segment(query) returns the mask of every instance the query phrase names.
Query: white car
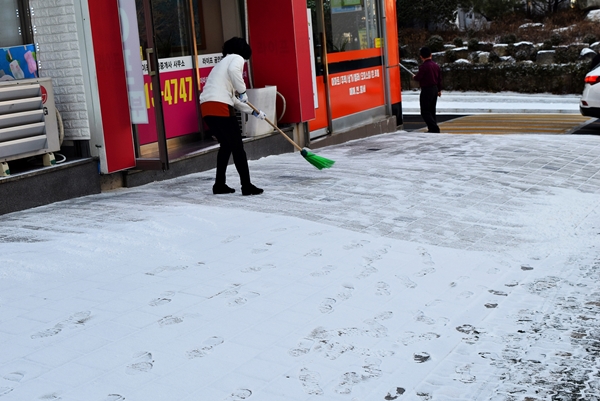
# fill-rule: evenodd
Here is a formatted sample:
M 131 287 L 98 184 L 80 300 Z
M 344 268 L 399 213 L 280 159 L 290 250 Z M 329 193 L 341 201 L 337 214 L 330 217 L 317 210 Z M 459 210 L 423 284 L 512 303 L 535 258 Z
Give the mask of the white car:
M 600 118 L 600 66 L 595 66 L 586 76 L 584 89 L 580 103 L 580 113 L 584 116 Z

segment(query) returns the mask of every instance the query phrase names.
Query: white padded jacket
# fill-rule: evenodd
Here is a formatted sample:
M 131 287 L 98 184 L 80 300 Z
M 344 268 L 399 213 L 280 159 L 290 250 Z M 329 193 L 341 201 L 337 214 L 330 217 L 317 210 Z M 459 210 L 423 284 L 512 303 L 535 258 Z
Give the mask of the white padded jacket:
M 200 96 L 200 103 L 211 101 L 225 103 L 245 113 L 251 114 L 254 111 L 247 104 L 240 102 L 235 93 L 242 93 L 246 92 L 246 86 L 243 77 L 243 71 L 245 60 L 240 56 L 236 54 L 229 54 L 216 64 L 208 75 L 206 83 Z

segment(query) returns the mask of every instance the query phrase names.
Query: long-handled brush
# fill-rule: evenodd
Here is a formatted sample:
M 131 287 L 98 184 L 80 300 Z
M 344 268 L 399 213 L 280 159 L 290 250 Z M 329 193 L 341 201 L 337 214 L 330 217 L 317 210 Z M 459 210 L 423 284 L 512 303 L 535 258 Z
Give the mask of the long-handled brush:
M 400 63 L 399 64 L 399 65 L 412 75 L 414 78 L 415 74 L 406 67 Z
M 335 161 L 319 156 L 313 153 L 306 149 L 304 149 L 299 146 L 280 129 L 272 122 L 267 118 L 264 120 L 271 125 L 275 129 L 289 142 L 295 147 L 308 162 L 320 170 L 324 168 L 328 168 L 332 167 Z M 254 106 L 249 102 L 246 103 L 256 112 L 259 113 L 260 111 Z

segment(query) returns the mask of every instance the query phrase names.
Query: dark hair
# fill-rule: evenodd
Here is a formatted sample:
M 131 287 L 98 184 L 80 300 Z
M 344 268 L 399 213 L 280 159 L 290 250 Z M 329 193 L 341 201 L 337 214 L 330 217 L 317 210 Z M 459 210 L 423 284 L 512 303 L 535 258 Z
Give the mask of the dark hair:
M 421 57 L 426 58 L 430 57 L 432 54 L 430 48 L 426 47 L 422 47 L 419 52 Z
M 245 60 L 249 60 L 251 56 L 252 51 L 249 45 L 246 40 L 240 37 L 233 37 L 225 42 L 222 49 L 223 57 L 227 56 L 229 54 L 235 54 L 239 55 L 245 59 Z

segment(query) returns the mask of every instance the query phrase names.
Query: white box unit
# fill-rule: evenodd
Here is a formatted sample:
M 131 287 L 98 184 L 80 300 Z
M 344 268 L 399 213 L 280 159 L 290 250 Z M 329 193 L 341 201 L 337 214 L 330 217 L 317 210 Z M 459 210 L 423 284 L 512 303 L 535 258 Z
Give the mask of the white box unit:
M 60 143 L 52 82 L 50 78 L 39 78 L 0 82 L 0 162 L 4 162 L 59 151 Z

